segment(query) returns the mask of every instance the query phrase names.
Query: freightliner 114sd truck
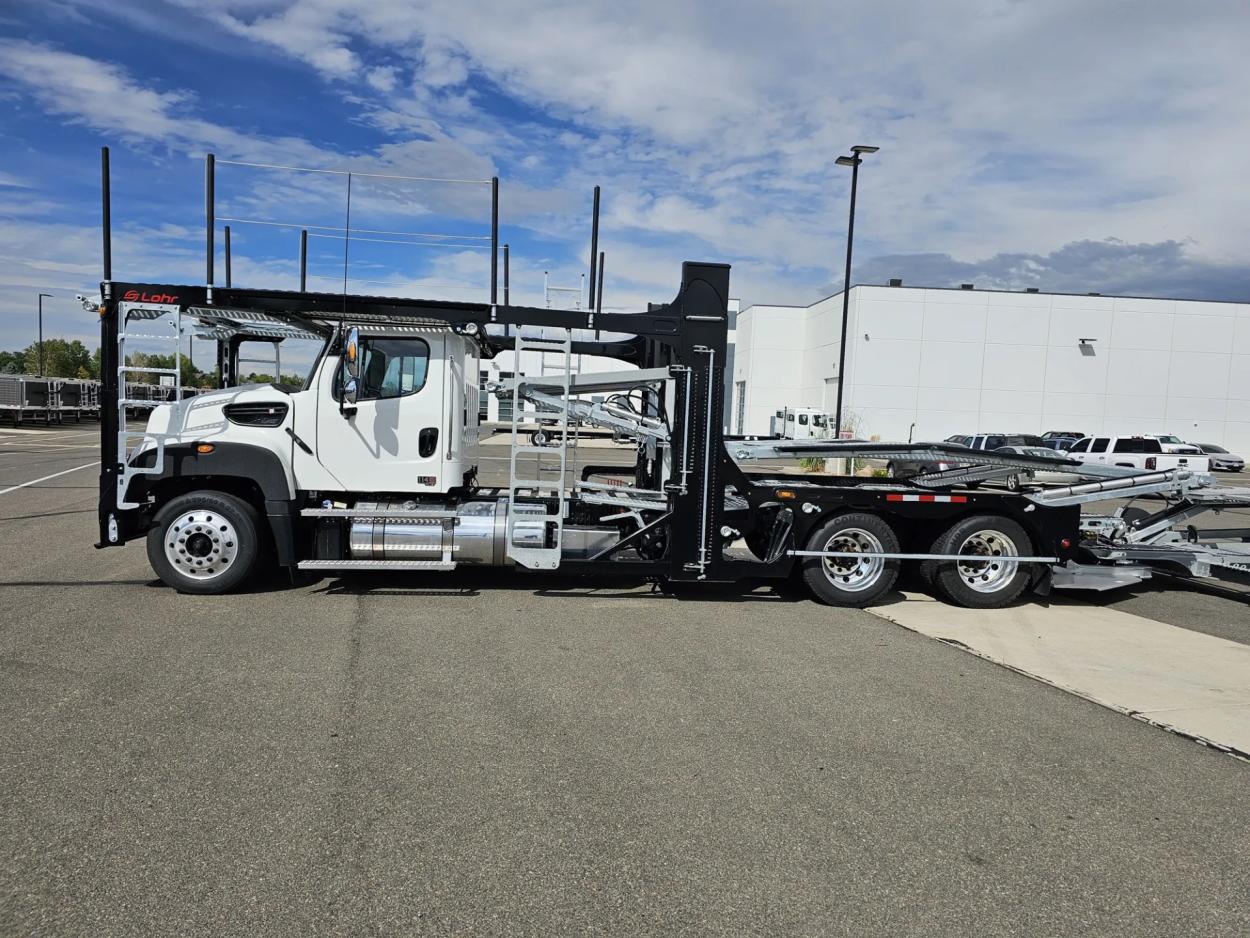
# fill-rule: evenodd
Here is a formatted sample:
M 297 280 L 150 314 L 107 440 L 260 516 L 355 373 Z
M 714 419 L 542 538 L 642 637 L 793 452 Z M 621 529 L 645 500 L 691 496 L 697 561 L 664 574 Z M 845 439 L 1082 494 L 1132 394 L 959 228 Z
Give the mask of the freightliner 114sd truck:
M 1216 487 L 1210 477 L 1184 469 L 1151 472 L 1069 463 L 1084 482 L 1007 491 L 979 484 L 1058 467 L 1053 459 L 979 452 L 951 444 L 900 444 L 726 437 L 721 431 L 730 269 L 719 263 L 685 263 L 674 299 L 633 314 L 311 292 L 227 288 L 202 286 L 117 282 L 109 265 L 106 186 L 105 272 L 99 298 L 85 302 L 99 314 L 102 339 L 102 425 L 98 547 L 116 547 L 141 538 L 158 577 L 181 592 L 222 593 L 240 586 L 262 563 L 326 574 L 412 570 L 436 576 L 463 566 L 503 566 L 597 578 L 621 576 L 676 583 L 800 578 L 819 601 L 846 606 L 868 606 L 892 589 L 902 565 L 914 563 L 935 593 L 958 605 L 990 608 L 1054 587 L 1103 589 L 1137 582 L 1157 571 L 1188 576 L 1244 577 L 1250 570 L 1247 530 L 1199 531 L 1181 524 L 1206 511 L 1250 505 L 1250 491 Z M 126 398 L 127 377 L 153 368 L 127 364 L 128 344 L 166 339 L 179 367 L 184 337 L 216 340 L 225 381 L 238 374 L 239 347 L 248 340 L 317 339 L 321 350 L 303 387 L 235 386 L 156 406 Z M 478 482 L 478 362 L 503 350 L 542 351 L 549 374 L 506 378 L 491 390 L 513 404 L 508 484 L 495 487 Z M 806 456 L 942 462 L 953 468 L 908 479 L 785 474 L 759 465 Z M 633 466 L 575 466 L 579 426 L 606 428 L 632 445 Z M 1149 508 L 1082 516 L 1087 502 L 1152 495 Z M 543 446 L 518 433 L 518 423 L 534 412 L 556 425 Z M 580 353 L 618 360 L 620 370 L 577 374 L 570 363 Z M 127 428 L 127 409 L 152 406 L 145 428 Z

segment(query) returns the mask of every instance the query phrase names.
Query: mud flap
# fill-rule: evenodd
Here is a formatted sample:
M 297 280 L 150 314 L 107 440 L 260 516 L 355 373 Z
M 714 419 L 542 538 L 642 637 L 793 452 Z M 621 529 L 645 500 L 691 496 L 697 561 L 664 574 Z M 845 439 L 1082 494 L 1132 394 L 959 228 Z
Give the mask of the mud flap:
M 771 532 L 769 546 L 765 559 L 766 564 L 776 562 L 787 550 L 793 549 L 793 511 L 789 508 L 784 508 L 777 513 Z

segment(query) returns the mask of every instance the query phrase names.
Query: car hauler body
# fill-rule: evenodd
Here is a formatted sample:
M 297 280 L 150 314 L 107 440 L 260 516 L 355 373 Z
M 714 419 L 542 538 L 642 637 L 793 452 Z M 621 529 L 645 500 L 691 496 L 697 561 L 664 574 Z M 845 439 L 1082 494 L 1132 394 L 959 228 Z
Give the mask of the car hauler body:
M 216 593 L 236 587 L 264 560 L 307 571 L 421 570 L 434 573 L 472 565 L 510 566 L 594 577 L 617 575 L 709 583 L 801 577 L 821 601 L 867 606 L 891 588 L 903 562 L 919 562 L 925 579 L 949 601 L 975 607 L 1003 606 L 1031 587 L 1117 585 L 1150 575 L 1134 558 L 1128 522 L 1112 517 L 1085 531 L 1079 505 L 1094 498 L 1154 492 L 1190 493 L 1192 473 L 1155 473 L 1136 482 L 1114 467 L 1082 468 L 1102 479 L 1061 490 L 1014 493 L 962 487 L 1054 462 L 966 451 L 956 446 L 727 439 L 721 433 L 729 267 L 687 262 L 676 299 L 635 315 L 317 293 L 103 282 L 99 307 L 104 352 L 99 520 L 101 548 L 145 537 L 152 566 L 166 583 L 187 592 Z M 146 330 L 180 339 L 186 332 L 221 343 L 225 374 L 233 374 L 241 341 L 317 338 L 323 347 L 302 390 L 272 385 L 227 388 L 155 406 L 142 432 L 126 427 L 126 342 Z M 489 488 L 478 483 L 478 362 L 508 347 L 565 363 L 541 376 L 516 376 L 491 389 L 514 402 L 508 485 Z M 809 455 L 918 456 L 940 450 L 961 468 L 907 480 L 779 475 L 742 466 Z M 634 443 L 634 466 L 587 467 L 573 480 L 578 426 L 605 428 Z M 518 431 L 526 407 L 556 424 L 548 445 L 535 445 Z M 633 368 L 592 375 L 574 373 L 569 362 L 577 353 L 617 359 Z

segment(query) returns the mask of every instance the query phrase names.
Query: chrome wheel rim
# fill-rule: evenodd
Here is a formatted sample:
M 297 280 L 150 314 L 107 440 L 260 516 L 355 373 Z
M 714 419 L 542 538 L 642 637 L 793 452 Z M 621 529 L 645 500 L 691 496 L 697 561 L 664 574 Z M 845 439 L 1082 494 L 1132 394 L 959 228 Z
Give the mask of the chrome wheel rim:
M 829 582 L 842 592 L 859 592 L 871 588 L 880 578 L 885 567 L 885 558 L 846 557 L 842 558 L 822 557 L 822 569 Z M 821 549 L 826 552 L 847 553 L 867 552 L 882 553 L 884 549 L 879 539 L 870 532 L 859 528 L 847 528 L 835 532 Z
M 966 556 L 970 559 L 956 561 L 957 570 L 962 581 L 973 590 L 982 593 L 994 593 L 1006 587 L 1016 575 L 1019 569 L 1019 563 L 1011 558 L 1019 556 L 1014 541 L 999 531 L 987 529 L 973 533 L 965 539 L 957 552 Z
M 165 554 L 174 570 L 192 579 L 203 581 L 220 577 L 232 566 L 238 556 L 238 541 L 237 532 L 229 520 L 216 511 L 198 509 L 185 512 L 173 520 L 166 528 L 164 539 Z

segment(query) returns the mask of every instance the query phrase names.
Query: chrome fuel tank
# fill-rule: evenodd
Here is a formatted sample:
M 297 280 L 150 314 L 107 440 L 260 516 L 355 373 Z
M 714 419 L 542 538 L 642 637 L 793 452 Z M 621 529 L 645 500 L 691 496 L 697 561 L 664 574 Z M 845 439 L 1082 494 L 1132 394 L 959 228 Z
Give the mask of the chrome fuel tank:
M 499 566 L 512 564 L 506 555 L 505 537 L 508 499 L 496 498 L 455 503 L 419 502 L 396 499 L 357 503 L 353 510 L 359 513 L 350 526 L 350 555 L 353 559 L 404 560 L 437 559 L 448 547 L 456 564 Z M 518 545 L 530 540 L 539 547 L 545 535 L 545 523 L 537 520 L 531 524 L 517 522 L 515 535 Z M 406 517 L 370 517 L 369 512 L 404 512 Z

